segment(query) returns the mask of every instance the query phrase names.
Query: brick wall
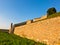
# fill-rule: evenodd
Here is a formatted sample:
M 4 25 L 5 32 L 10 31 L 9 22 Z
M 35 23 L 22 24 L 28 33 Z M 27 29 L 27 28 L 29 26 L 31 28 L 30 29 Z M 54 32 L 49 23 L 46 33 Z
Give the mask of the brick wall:
M 22 26 L 15 27 L 14 34 L 24 37 L 29 38 L 27 39 L 32 39 L 36 41 L 44 42 L 48 44 L 53 45 L 60 41 L 60 17 L 56 17 L 54 18 L 48 19 L 41 21 L 36 22 L 27 24 Z

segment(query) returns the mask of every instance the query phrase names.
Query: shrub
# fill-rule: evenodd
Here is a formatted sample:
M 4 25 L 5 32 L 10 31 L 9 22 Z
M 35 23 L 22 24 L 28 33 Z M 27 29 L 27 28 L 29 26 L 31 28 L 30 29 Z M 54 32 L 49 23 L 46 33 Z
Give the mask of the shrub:
M 51 15 L 52 14 L 56 13 L 56 10 L 53 6 L 51 9 L 50 7 L 47 11 L 47 17 Z

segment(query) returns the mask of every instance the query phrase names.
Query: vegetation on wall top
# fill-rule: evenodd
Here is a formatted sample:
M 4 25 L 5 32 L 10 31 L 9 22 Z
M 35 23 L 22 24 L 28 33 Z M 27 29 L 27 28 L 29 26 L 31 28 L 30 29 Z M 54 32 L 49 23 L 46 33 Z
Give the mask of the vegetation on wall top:
M 60 16 L 60 12 L 56 13 L 55 13 L 48 16 L 47 18 L 51 18 L 55 17 Z
M 47 11 L 47 16 L 51 16 L 49 15 L 53 14 L 57 12 L 55 8 L 53 6 L 51 9 L 50 7 Z

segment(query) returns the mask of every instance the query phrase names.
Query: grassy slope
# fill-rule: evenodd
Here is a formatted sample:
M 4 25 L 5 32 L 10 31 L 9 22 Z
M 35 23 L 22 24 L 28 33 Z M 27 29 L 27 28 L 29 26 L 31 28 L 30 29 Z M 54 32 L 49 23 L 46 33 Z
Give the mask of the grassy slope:
M 18 35 L 11 34 L 0 32 L 0 45 L 45 45 L 45 44 L 33 41 L 34 40 L 31 40 L 17 36 Z

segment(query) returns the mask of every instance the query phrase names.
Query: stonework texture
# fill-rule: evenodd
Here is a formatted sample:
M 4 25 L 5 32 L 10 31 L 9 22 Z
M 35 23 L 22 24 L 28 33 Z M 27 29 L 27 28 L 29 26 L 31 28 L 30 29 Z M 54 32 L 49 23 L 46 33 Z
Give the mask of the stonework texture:
M 57 45 L 59 43 L 60 45 L 60 17 L 55 17 L 53 18 L 48 19 L 40 21 L 39 21 L 32 23 L 27 24 L 22 26 L 15 27 L 14 34 L 24 37 L 28 38 L 29 39 L 36 40 L 34 41 L 44 42 L 48 44 L 49 45 Z

